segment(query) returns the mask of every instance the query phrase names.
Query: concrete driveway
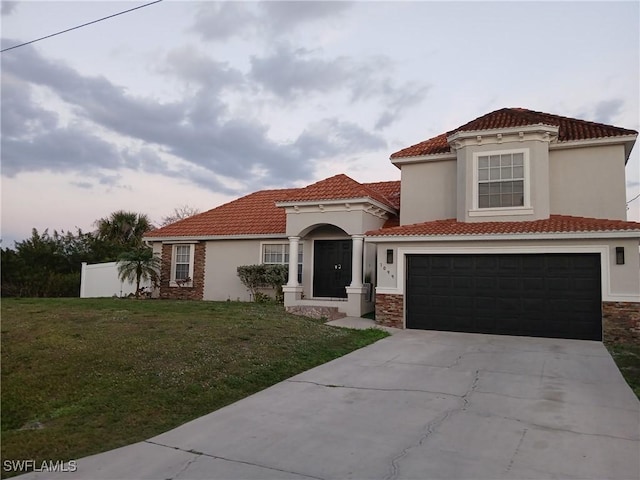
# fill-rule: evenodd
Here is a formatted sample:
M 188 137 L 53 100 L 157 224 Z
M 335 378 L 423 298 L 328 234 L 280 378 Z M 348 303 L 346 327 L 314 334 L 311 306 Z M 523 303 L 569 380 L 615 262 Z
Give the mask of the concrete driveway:
M 402 331 L 375 344 L 301 374 L 229 406 L 144 442 L 79 460 L 76 472 L 56 476 L 49 473 L 31 474 L 23 478 L 154 479 L 530 479 L 553 478 L 640 479 L 640 405 L 602 344 L 597 342 L 418 331 Z

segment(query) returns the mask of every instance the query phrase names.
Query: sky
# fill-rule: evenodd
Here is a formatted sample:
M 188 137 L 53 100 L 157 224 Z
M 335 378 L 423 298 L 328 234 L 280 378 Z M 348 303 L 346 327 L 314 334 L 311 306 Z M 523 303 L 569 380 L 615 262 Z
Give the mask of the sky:
M 201 2 L 165 1 L 1 54 L 1 232 L 3 248 L 30 236 L 31 228 L 92 231 L 94 221 L 120 209 L 146 213 L 156 225 L 183 204 L 204 211 L 259 189 L 303 186 L 342 172 L 361 182 L 398 180 L 401 172 L 388 161 L 392 152 L 445 132 L 502 107 L 519 107 L 640 130 L 640 2 L 304 2 Z M 109 1 L 1 1 L 1 40 L 3 49 L 148 3 Z M 627 200 L 640 193 L 640 145 L 635 146 L 627 166 Z M 628 220 L 640 221 L 640 199 L 629 204 Z

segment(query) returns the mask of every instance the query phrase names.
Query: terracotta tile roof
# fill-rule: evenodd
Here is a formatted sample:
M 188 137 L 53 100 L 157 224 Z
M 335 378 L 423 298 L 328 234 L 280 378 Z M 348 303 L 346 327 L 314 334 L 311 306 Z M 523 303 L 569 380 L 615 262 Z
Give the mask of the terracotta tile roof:
M 204 236 L 245 235 L 270 234 L 284 234 L 286 230 L 286 215 L 284 209 L 276 207 L 275 202 L 280 198 L 297 189 L 283 189 L 281 190 L 267 190 L 255 192 L 208 211 L 149 232 L 145 237 L 171 237 Z
M 360 184 L 344 175 L 338 175 L 304 188 L 299 188 L 258 191 L 197 215 L 154 230 L 148 233 L 144 238 L 193 237 L 278 234 L 286 235 L 286 214 L 284 208 L 276 207 L 276 202 L 291 199 L 301 200 L 339 199 L 367 197 L 374 198 L 390 207 L 398 208 L 400 195 L 400 181 Z
M 365 184 L 362 184 L 343 174 L 338 174 L 303 188 L 297 189 L 289 192 L 277 201 L 288 202 L 330 200 L 336 200 L 362 198 L 370 198 L 390 207 L 393 207 L 393 203 L 380 192 Z
M 549 219 L 530 221 L 506 222 L 483 222 L 471 223 L 459 222 L 454 219 L 441 220 L 409 225 L 396 226 L 367 232 L 367 236 L 459 236 L 537 234 L 552 233 L 637 231 L 640 237 L 640 223 L 636 222 L 556 215 L 551 215 Z
M 392 154 L 391 158 L 400 158 L 416 156 L 449 153 L 450 149 L 445 138 L 457 132 L 466 131 L 485 130 L 542 124 L 555 126 L 559 127 L 558 142 L 614 137 L 638 134 L 636 131 L 599 123 L 576 119 L 519 108 L 504 108 L 482 116 L 455 129 L 399 151 Z
M 396 181 L 376 182 L 372 183 L 368 183 L 362 184 L 376 191 L 381 193 L 390 203 L 392 207 L 396 209 L 400 209 L 400 196 L 401 180 Z

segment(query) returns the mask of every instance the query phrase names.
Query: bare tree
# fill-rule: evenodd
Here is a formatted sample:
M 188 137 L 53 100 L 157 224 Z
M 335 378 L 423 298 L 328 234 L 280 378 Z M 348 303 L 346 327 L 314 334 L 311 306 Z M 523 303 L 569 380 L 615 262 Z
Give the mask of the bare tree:
M 161 226 L 165 226 L 200 213 L 200 210 L 194 207 L 188 205 L 184 205 L 173 209 L 173 214 L 166 216 L 162 218 Z

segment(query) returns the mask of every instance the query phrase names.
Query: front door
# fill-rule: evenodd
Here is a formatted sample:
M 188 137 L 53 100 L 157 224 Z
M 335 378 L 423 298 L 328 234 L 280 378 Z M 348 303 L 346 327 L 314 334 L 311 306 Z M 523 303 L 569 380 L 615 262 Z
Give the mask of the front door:
M 316 240 L 314 243 L 314 264 L 313 297 L 347 298 L 346 286 L 350 285 L 352 278 L 352 240 Z

